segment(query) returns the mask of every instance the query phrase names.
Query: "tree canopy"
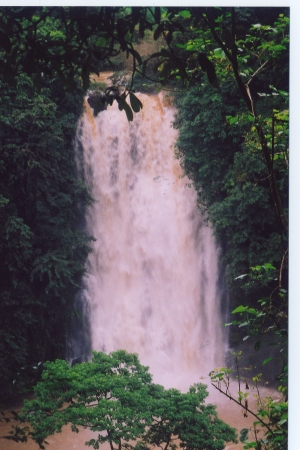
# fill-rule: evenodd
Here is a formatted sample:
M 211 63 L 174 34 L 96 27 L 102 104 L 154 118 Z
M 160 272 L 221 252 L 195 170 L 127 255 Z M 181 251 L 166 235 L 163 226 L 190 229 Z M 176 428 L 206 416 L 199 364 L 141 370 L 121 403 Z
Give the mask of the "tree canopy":
M 74 305 L 74 299 L 82 278 L 86 258 L 89 251 L 89 238 L 82 229 L 82 210 L 90 201 L 89 192 L 77 175 L 73 144 L 77 121 L 81 111 L 82 90 L 80 86 L 67 96 L 59 79 L 52 83 L 45 83 L 38 93 L 35 89 L 32 80 L 25 74 L 18 76 L 16 88 L 1 81 L 0 126 L 1 175 L 0 188 L 1 210 L 0 250 L 1 305 L 0 326 L 1 396 L 9 395 L 22 386 L 24 378 L 31 378 L 37 370 L 31 369 L 26 377 L 28 367 L 36 367 L 42 361 L 66 354 L 66 324 L 70 319 Z
M 204 403 L 207 393 L 205 385 L 195 383 L 186 394 L 174 389 L 165 390 L 162 386 L 153 384 L 148 368 L 140 364 L 137 355 L 128 353 L 122 350 L 108 354 L 94 352 L 91 361 L 71 366 L 62 360 L 46 363 L 42 378 L 35 388 L 35 400 L 25 401 L 22 420 L 29 421 L 33 431 L 28 434 L 43 448 L 43 443 L 46 437 L 61 430 L 63 425 L 71 424 L 72 431 L 78 432 L 80 427 L 87 427 L 98 433 L 97 437 L 91 439 L 85 444 L 97 449 L 105 442 L 109 443 L 111 450 L 124 449 L 149 449 L 159 446 L 165 450 L 183 448 L 191 450 L 202 449 L 222 450 L 226 442 L 236 441 L 236 431 L 217 418 L 215 406 Z M 17 433 L 14 438 L 18 438 Z

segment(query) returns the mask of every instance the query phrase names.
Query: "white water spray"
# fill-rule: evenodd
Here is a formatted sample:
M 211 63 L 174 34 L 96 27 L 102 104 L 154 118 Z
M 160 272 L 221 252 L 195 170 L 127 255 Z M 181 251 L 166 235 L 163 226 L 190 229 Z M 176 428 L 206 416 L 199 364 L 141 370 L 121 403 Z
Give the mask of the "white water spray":
M 155 382 L 184 390 L 223 362 L 225 347 L 220 310 L 220 294 L 218 290 L 218 253 L 212 231 L 205 223 L 197 205 L 197 196 L 195 190 L 188 186 L 189 180 L 183 176 L 179 161 L 174 158 L 174 145 L 177 135 L 171 124 L 174 114 L 174 109 L 166 105 L 161 94 L 156 96 L 138 95 L 144 105 L 142 111 L 135 115 L 132 123 L 128 122 L 124 112 L 120 112 L 115 104 L 94 118 L 88 105 L 83 116 L 78 137 L 83 149 L 83 169 L 86 182 L 90 185 L 94 203 L 88 210 L 86 218 L 88 233 L 97 238 L 87 262 L 88 275 L 85 280 L 85 295 L 90 305 L 92 344 L 94 350 L 109 352 L 122 348 L 139 354 L 141 363 L 149 366 Z

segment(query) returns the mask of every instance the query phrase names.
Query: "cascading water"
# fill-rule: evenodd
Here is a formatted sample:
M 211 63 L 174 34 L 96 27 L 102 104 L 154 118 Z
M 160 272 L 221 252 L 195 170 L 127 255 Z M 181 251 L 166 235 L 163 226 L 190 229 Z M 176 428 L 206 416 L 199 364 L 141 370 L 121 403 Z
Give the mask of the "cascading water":
M 83 293 L 89 305 L 90 313 L 91 345 L 94 350 L 109 352 L 122 348 L 139 354 L 141 363 L 149 366 L 155 382 L 184 390 L 222 362 L 225 351 L 225 341 L 222 329 L 218 266 L 218 252 L 211 229 L 205 222 L 197 206 L 197 196 L 195 190 L 188 186 L 189 181 L 183 174 L 178 160 L 174 158 L 174 144 L 178 135 L 171 125 L 175 110 L 165 103 L 162 94 L 150 96 L 139 94 L 143 107 L 142 111 L 135 115 L 133 122 L 129 123 L 124 112 L 120 112 L 116 104 L 94 117 L 88 104 L 82 117 L 78 132 L 78 144 L 82 150 L 82 168 L 85 180 L 90 187 L 94 202 L 88 210 L 86 217 L 87 232 L 96 238 L 88 261 Z

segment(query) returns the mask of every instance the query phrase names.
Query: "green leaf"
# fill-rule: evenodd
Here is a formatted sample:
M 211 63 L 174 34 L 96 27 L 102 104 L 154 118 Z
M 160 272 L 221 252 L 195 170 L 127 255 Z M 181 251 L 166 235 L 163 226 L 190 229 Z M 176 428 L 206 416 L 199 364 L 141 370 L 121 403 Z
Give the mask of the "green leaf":
M 248 306 L 245 306 L 241 305 L 239 306 L 232 311 L 232 314 L 238 313 L 242 313 L 247 311 L 248 310 Z
M 276 270 L 276 268 L 270 263 L 266 263 L 262 266 L 266 269 Z
M 116 99 L 117 101 L 119 110 L 122 111 L 124 110 L 126 102 L 125 99 L 124 99 L 120 97 Z
M 124 107 L 123 109 L 125 110 L 128 121 L 133 121 L 133 114 L 132 110 L 129 105 L 125 102 L 124 101 L 125 105 L 124 103 Z
M 105 48 L 107 44 L 107 40 L 103 37 L 102 37 L 98 38 L 98 39 L 96 43 L 96 45 L 103 48 L 104 46 Z
M 141 101 L 131 92 L 129 94 L 130 99 L 130 103 L 132 108 L 134 112 L 138 113 L 143 106 Z
M 214 49 L 214 55 L 218 58 L 222 58 L 222 59 L 226 57 L 225 53 L 224 52 L 221 48 L 218 48 Z
M 176 43 L 176 45 L 175 43 L 176 47 L 183 49 L 186 49 L 187 48 L 187 44 L 182 44 Z
M 243 428 L 240 432 L 240 440 L 241 442 L 245 442 L 248 438 L 248 434 L 249 430 L 247 428 Z
M 128 121 L 133 121 L 133 114 L 132 110 L 126 101 L 126 100 L 120 97 L 118 98 L 116 98 L 116 99 L 118 103 L 118 107 L 120 111 L 125 111 Z
M 286 50 L 286 47 L 282 45 L 278 45 L 280 44 L 276 45 L 272 47 L 271 48 L 276 51 L 279 51 Z
M 180 11 L 178 14 L 178 16 L 185 18 L 190 18 L 191 16 L 191 12 L 188 10 L 182 10 L 184 11 Z
M 266 359 L 265 359 L 262 364 L 262 365 L 266 365 L 267 364 L 274 359 L 272 358 L 274 357 L 270 357 Z
M 230 126 L 231 125 L 236 124 L 238 122 L 239 118 L 240 117 L 236 116 L 229 119 Z

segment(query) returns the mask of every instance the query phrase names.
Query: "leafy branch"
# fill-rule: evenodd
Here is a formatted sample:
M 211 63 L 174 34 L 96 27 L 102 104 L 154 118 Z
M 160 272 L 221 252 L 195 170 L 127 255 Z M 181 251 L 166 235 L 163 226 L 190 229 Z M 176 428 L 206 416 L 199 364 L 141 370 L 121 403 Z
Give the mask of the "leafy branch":
M 244 449 L 248 449 L 252 448 L 259 449 L 286 449 L 287 441 L 287 402 L 274 400 L 268 396 L 262 399 L 258 385 L 261 374 L 257 375 L 252 378 L 254 385 L 251 389 L 255 389 L 257 393 L 256 400 L 256 410 L 250 408 L 248 399 L 250 393 L 241 391 L 241 381 L 242 381 L 239 364 L 242 352 L 235 353 L 231 352 L 234 359 L 237 373 L 238 389 L 237 396 L 233 396 L 229 390 L 231 382 L 230 377 L 233 369 L 224 368 L 216 369 L 210 373 L 211 383 L 217 390 L 229 399 L 243 408 L 245 418 L 250 414 L 257 420 L 253 424 L 253 430 L 255 438 L 255 442 L 248 441 L 248 434 L 251 429 L 241 429 L 240 441 L 245 443 Z M 264 437 L 259 437 L 258 425 L 261 425 Z M 248 382 L 245 378 L 245 389 L 249 391 L 250 389 Z
M 226 55 L 232 66 L 235 79 L 249 111 L 254 116 L 254 125 L 258 136 L 268 172 L 268 177 L 273 200 L 282 231 L 283 232 L 287 233 L 288 227 L 288 223 L 279 192 L 277 182 L 272 168 L 273 168 L 270 148 L 268 147 L 267 142 L 263 128 L 260 123 L 251 94 L 250 83 L 254 77 L 261 73 L 265 65 L 269 63 L 268 59 L 259 67 L 246 83 L 243 82 L 240 71 L 235 38 L 235 11 L 233 7 L 231 14 L 231 29 L 232 29 L 230 38 L 231 44 L 231 53 L 228 48 L 228 47 L 217 34 L 214 22 L 209 16 L 209 14 L 203 14 L 204 21 L 207 23 L 215 40 Z

